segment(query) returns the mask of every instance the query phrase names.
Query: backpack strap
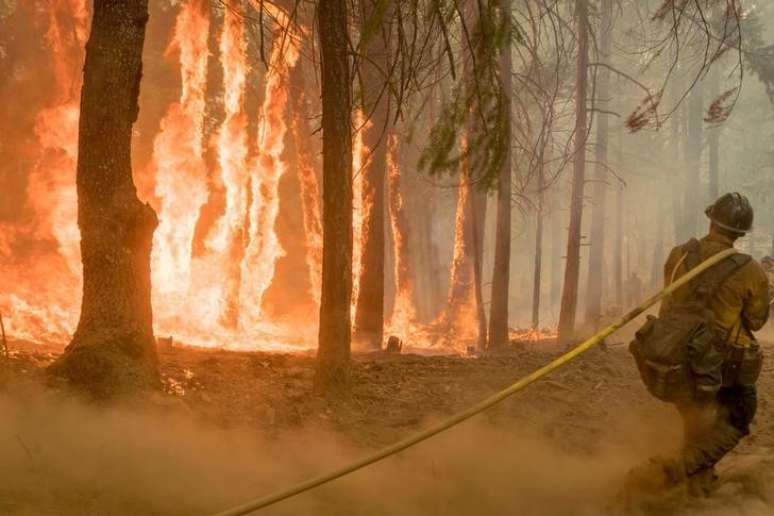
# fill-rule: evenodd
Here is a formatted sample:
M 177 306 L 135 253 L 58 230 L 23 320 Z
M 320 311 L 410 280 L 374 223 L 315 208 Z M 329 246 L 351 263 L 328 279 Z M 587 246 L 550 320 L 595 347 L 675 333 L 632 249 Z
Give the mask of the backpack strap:
M 717 293 L 724 284 L 739 270 L 746 265 L 752 260 L 751 256 L 741 253 L 737 253 L 730 256 L 715 266 L 712 274 L 708 275 L 707 280 L 711 282 L 710 299 L 714 298 Z
M 684 263 L 686 267 L 686 271 L 693 269 L 701 263 L 700 244 L 698 240 L 693 238 L 686 243 L 684 247 L 685 251 L 685 258 Z
M 741 253 L 735 253 L 714 266 L 690 282 L 693 301 L 703 304 L 708 308 L 713 299 L 714 299 L 722 286 L 741 268 L 751 261 L 751 256 Z M 694 238 L 686 244 L 687 251 L 686 258 L 686 264 L 687 270 L 693 269 L 696 259 L 700 264 L 701 260 L 698 243 Z

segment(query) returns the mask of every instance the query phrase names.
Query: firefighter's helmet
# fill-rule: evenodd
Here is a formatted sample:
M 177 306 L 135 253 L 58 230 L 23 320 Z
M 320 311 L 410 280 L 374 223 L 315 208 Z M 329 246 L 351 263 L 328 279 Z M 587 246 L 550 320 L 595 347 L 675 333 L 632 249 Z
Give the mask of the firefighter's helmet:
M 719 227 L 733 233 L 744 234 L 748 232 L 752 229 L 753 221 L 753 210 L 751 204 L 745 196 L 735 192 L 724 194 L 705 210 L 705 213 L 709 219 Z

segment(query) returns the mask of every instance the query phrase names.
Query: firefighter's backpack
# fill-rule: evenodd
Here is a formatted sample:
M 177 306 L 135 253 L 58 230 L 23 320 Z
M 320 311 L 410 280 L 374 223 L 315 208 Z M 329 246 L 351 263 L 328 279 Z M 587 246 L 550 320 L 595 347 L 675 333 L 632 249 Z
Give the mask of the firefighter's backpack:
M 709 305 L 722 285 L 737 271 L 751 260 L 750 256 L 738 253 L 728 257 L 690 281 L 684 288 L 690 289 L 691 294 L 685 301 L 672 304 L 668 311 L 659 317 L 649 316 L 644 324 L 637 332 L 629 348 L 634 357 L 641 377 L 649 392 L 660 400 L 673 403 L 688 402 L 713 396 L 723 384 L 723 365 L 726 354 L 726 335 L 717 330 Z M 686 253 L 682 259 L 688 271 L 700 264 L 699 242 L 693 239 L 685 245 Z

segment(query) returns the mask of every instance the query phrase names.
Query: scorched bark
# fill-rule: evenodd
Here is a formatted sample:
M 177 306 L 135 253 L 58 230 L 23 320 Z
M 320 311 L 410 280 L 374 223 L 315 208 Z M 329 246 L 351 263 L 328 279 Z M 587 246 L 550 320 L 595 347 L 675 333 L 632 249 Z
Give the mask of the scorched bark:
M 83 268 L 83 296 L 80 320 L 72 341 L 61 358 L 51 366 L 51 372 L 66 379 L 73 385 L 99 397 L 109 397 L 134 391 L 156 388 L 160 385 L 152 324 L 150 293 L 150 255 L 153 232 L 158 222 L 154 211 L 138 199 L 132 177 L 131 152 L 132 127 L 138 116 L 138 98 L 142 69 L 142 52 L 148 13 L 148 0 L 95 0 L 91 34 L 86 49 L 79 129 L 79 151 L 77 169 L 78 210 Z

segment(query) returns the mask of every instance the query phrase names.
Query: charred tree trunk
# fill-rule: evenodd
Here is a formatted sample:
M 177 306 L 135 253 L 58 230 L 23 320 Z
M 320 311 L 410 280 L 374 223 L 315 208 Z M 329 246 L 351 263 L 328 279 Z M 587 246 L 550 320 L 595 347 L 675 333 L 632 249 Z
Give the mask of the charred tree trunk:
M 317 8 L 318 32 L 321 56 L 321 75 L 323 162 L 323 262 L 317 364 L 315 387 L 322 392 L 329 392 L 347 385 L 349 375 L 351 332 L 352 258 L 352 181 L 351 82 L 348 60 L 348 21 L 347 3 L 343 0 L 320 0 Z
M 569 230 L 564 281 L 558 331 L 559 342 L 569 342 L 573 337 L 577 305 L 580 264 L 581 231 L 585 174 L 585 147 L 587 135 L 587 79 L 588 57 L 588 0 L 576 0 L 576 9 L 578 40 L 578 52 L 576 76 L 576 118 L 574 140 L 574 157 Z
M 495 235 L 495 248 L 491 295 L 488 343 L 490 348 L 497 348 L 508 344 L 509 332 L 509 297 L 511 246 L 511 176 L 512 160 L 510 147 L 511 135 L 511 92 L 512 88 L 511 71 L 512 66 L 511 59 L 510 16 L 511 5 L 510 0 L 499 0 L 501 15 L 504 19 L 506 33 L 504 37 L 504 45 L 501 51 L 499 66 L 499 75 L 503 112 L 505 137 L 508 145 L 497 180 L 497 223 Z
M 597 97 L 595 103 L 599 110 L 597 118 L 595 154 L 595 163 L 593 195 L 594 203 L 592 213 L 590 236 L 590 250 L 587 283 L 586 302 L 586 323 L 597 329 L 602 313 L 604 253 L 605 247 L 605 219 L 606 213 L 609 119 L 606 113 L 608 104 L 610 72 L 608 68 L 600 67 L 597 73 L 597 83 L 596 87 Z M 603 62 L 608 62 L 610 57 L 611 35 L 612 0 L 602 0 L 602 14 L 600 32 L 600 57 Z
M 388 37 L 386 33 L 389 29 L 382 25 L 369 40 L 364 49 L 364 59 L 359 63 L 362 82 L 363 113 L 370 123 L 364 130 L 364 145 L 371 151 L 363 171 L 355 171 L 363 174 L 362 204 L 363 210 L 361 267 L 353 337 L 356 345 L 368 349 L 380 349 L 383 338 L 385 283 L 385 188 L 389 115 L 388 110 L 388 94 L 385 87 L 387 79 L 384 74 L 389 67 L 387 45 Z M 365 0 L 362 16 L 363 27 L 375 15 L 378 8 L 377 0 Z
M 132 177 L 131 158 L 132 127 L 139 113 L 138 99 L 142 68 L 142 52 L 148 13 L 148 0 L 121 1 L 95 0 L 91 34 L 87 44 L 81 101 L 77 174 L 78 210 L 83 266 L 83 296 L 80 320 L 72 341 L 62 356 L 50 368 L 51 372 L 66 379 L 73 385 L 97 397 L 104 398 L 160 387 L 152 322 L 150 274 L 150 255 L 153 232 L 158 222 L 154 211 L 138 199 Z

